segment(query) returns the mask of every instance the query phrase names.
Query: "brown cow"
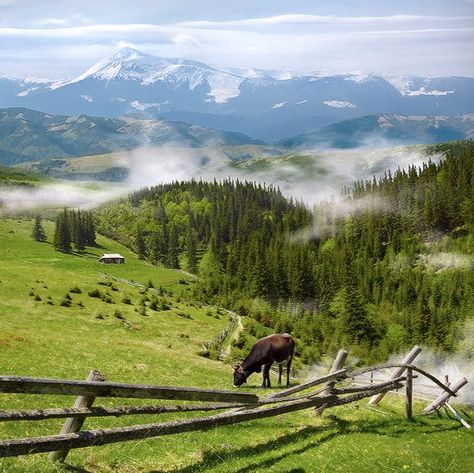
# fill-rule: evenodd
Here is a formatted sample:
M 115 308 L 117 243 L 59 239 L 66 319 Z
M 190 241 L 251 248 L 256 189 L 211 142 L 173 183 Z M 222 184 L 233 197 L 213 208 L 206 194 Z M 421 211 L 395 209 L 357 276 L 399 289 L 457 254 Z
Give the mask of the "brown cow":
M 275 334 L 259 339 L 252 348 L 250 354 L 246 357 L 242 363 L 234 368 L 234 387 L 238 387 L 242 385 L 252 373 L 260 373 L 263 365 L 263 381 L 262 388 L 271 387 L 269 372 L 273 362 L 279 363 L 279 384 L 281 384 L 282 372 L 283 368 L 282 363 L 287 360 L 287 386 L 289 385 L 290 369 L 295 347 L 295 343 L 291 335 L 285 333 L 283 334 Z

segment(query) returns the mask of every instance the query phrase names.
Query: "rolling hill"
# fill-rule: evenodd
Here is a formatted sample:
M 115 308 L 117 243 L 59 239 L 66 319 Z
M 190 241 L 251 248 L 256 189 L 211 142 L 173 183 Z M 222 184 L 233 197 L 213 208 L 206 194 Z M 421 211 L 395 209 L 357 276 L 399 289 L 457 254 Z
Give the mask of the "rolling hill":
M 145 146 L 157 146 L 161 144 L 178 143 L 182 146 L 194 147 L 250 144 L 258 144 L 262 142 L 239 133 L 225 132 L 179 122 L 173 122 L 163 119 L 151 120 L 141 117 L 131 116 L 116 118 L 101 118 L 84 115 L 76 116 L 58 116 L 22 108 L 0 109 L 0 164 L 13 164 L 26 161 L 79 156 L 107 153 L 120 150 L 128 150 Z
M 2 325 L 0 340 L 0 360 L 3 374 L 79 379 L 84 379 L 91 368 L 100 369 L 110 381 L 151 384 L 196 386 L 229 389 L 230 366 L 197 355 L 202 343 L 221 332 L 229 317 L 215 308 L 196 304 L 187 296 L 192 280 L 181 273 L 151 266 L 140 260 L 130 251 L 112 240 L 99 236 L 97 248 L 89 248 L 83 255 L 57 253 L 50 244 L 53 226 L 46 221 L 48 242 L 42 244 L 31 239 L 32 220 L 0 218 L 0 255 L 2 262 L 0 281 L 0 318 Z M 275 471 L 354 472 L 377 472 L 379 461 L 401 471 L 410 471 L 410 465 L 417 464 L 416 471 L 469 471 L 472 456 L 469 452 L 473 435 L 445 416 L 403 420 L 403 404 L 390 397 L 375 411 L 362 402 L 356 406 L 343 406 L 322 417 L 315 417 L 312 412 L 303 412 L 221 428 L 202 433 L 197 432 L 71 451 L 65 466 L 67 470 L 108 473 L 138 471 L 196 472 L 261 471 L 272 467 Z M 0 422 L 0 439 L 56 434 L 62 425 L 61 418 L 38 422 Z M 0 470 L 11 473 L 57 472 L 59 467 L 48 462 L 47 455 L 41 454 L 18 458 L 0 459 Z M 175 419 L 176 415 L 114 417 L 87 419 L 85 428 L 89 429 L 155 422 L 159 419 Z M 168 291 L 165 298 L 171 306 L 169 310 L 153 311 L 146 300 L 146 317 L 135 311 L 146 297 L 153 298 L 154 289 L 147 288 L 149 280 Z M 0 394 L 2 404 L 12 410 L 38 407 L 38 396 Z M 124 265 L 100 266 L 95 259 L 103 252 L 119 252 L 127 258 Z M 41 396 L 41 407 L 69 406 L 73 400 L 66 396 Z M 88 296 L 88 292 L 95 289 L 110 295 L 112 302 Z M 255 377 L 245 389 L 255 393 L 255 386 L 260 380 Z M 70 307 L 60 305 L 66 293 L 72 298 Z M 415 402 L 415 408 L 418 412 L 423 405 Z M 132 304 L 122 302 L 127 296 Z M 459 449 L 450 448 L 454 441 Z M 348 450 L 348 441 L 354 448 Z

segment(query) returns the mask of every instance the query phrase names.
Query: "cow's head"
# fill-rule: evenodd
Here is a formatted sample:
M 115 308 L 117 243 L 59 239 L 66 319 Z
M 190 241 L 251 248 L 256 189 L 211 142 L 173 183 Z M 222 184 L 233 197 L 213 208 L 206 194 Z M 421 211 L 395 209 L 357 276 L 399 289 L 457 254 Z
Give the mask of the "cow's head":
M 238 365 L 234 367 L 234 381 L 233 383 L 234 387 L 239 387 L 243 384 L 246 383 L 247 376 L 241 365 Z

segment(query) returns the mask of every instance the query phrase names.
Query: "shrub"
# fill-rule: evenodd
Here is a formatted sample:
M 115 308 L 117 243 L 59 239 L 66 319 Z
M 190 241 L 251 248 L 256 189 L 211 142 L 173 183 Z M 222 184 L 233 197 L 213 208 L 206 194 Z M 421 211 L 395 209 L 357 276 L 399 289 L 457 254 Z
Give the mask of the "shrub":
M 75 286 L 69 290 L 70 293 L 74 293 L 78 294 L 82 293 L 82 290 L 77 286 Z
M 178 311 L 177 310 L 176 315 L 182 318 L 188 319 L 192 319 L 192 316 L 183 312 Z
M 79 307 L 84 308 L 83 302 L 81 301 L 80 301 L 77 303 Z
M 89 297 L 97 298 L 101 298 L 102 296 L 102 294 L 99 289 L 94 289 L 88 292 L 88 294 Z
M 148 315 L 146 311 L 146 308 L 144 307 L 140 307 L 138 311 L 139 314 L 143 316 L 147 316 Z
M 104 293 L 106 294 L 102 294 L 101 299 L 103 302 L 111 304 L 114 304 L 114 302 L 110 295 L 111 294 Z
M 154 285 L 151 279 L 150 278 L 147 284 L 147 288 L 154 288 Z
M 63 298 L 61 302 L 60 301 L 60 306 L 65 307 L 71 307 L 71 300 L 69 299 Z
M 34 300 L 37 301 L 41 301 L 42 300 L 40 296 L 39 295 L 35 295 Z
M 132 305 L 132 302 L 130 298 L 126 296 L 124 297 L 123 297 L 121 302 L 128 305 Z
M 64 297 L 64 299 L 71 301 L 72 299 L 69 293 L 66 293 Z
M 104 319 L 104 315 L 103 314 L 99 312 L 95 317 L 97 319 L 103 320 Z
M 119 319 L 124 320 L 125 318 L 121 312 L 117 309 L 116 309 L 113 314 L 114 316 L 115 317 Z

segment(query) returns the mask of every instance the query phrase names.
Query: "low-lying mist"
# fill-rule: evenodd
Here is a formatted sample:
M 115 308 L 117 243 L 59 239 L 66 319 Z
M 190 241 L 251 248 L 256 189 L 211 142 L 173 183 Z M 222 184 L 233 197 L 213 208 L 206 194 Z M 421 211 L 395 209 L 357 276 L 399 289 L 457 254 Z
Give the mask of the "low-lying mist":
M 143 187 L 176 181 L 194 179 L 211 180 L 236 179 L 254 181 L 279 187 L 286 196 L 301 200 L 310 205 L 325 199 L 339 201 L 341 189 L 345 186 L 351 186 L 355 181 L 369 179 L 373 176 L 379 176 L 388 171 L 413 165 L 418 166 L 430 159 L 436 161 L 442 156 L 428 156 L 423 146 L 416 146 L 369 150 L 307 151 L 303 154 L 278 154 L 279 150 L 275 148 L 272 156 L 268 156 L 268 149 L 254 147 L 233 147 L 211 146 L 204 148 L 183 147 L 179 142 L 158 147 L 138 149 L 114 155 L 112 161 L 108 155 L 108 165 L 128 168 L 128 181 L 119 184 L 111 183 L 96 183 L 92 186 L 79 182 L 52 182 L 32 187 L 8 187 L 0 189 L 0 205 L 9 210 L 20 210 L 47 207 L 74 207 L 91 208 Z M 100 156 L 95 163 L 100 166 Z

